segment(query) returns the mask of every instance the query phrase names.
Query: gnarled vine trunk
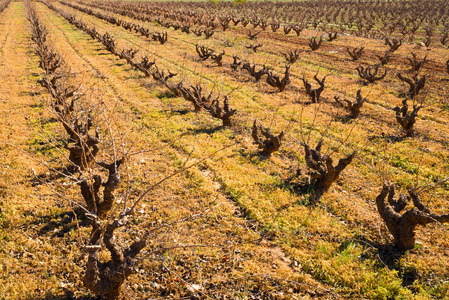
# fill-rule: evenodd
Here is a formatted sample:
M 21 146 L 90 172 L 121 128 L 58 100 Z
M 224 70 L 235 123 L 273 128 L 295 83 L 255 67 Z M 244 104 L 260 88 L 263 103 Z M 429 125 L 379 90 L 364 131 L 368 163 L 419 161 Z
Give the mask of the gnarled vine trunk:
M 394 242 L 400 249 L 405 250 L 413 249 L 415 244 L 415 230 L 418 225 L 424 225 L 437 222 L 444 223 L 449 222 L 449 214 L 441 215 L 433 214 L 421 201 L 418 194 L 413 190 L 409 190 L 409 195 L 401 194 L 400 195 L 398 200 L 394 200 L 395 192 L 394 185 L 388 185 L 384 184 L 381 192 L 376 199 L 376 203 L 379 214 L 385 222 L 388 229 L 393 236 Z M 411 199 L 415 207 L 408 210 L 404 213 L 400 214 Z M 388 204 L 385 200 L 388 194 Z

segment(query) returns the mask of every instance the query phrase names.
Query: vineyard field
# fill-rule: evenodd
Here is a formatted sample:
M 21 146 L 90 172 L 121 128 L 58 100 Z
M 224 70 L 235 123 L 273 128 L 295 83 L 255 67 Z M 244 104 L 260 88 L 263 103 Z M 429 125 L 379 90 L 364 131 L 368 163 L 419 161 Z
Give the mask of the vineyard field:
M 355 0 L 281 1 L 154 1 L 0 0 L 0 189 L 0 299 L 449 299 L 449 4 L 442 0 L 368 1 L 365 6 Z

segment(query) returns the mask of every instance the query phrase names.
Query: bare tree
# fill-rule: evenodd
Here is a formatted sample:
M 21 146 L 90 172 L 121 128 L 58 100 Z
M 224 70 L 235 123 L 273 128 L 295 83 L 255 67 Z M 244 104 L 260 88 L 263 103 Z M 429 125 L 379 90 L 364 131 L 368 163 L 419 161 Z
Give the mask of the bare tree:
M 120 51 L 119 56 L 121 59 L 125 59 L 129 60 L 134 58 L 135 56 L 139 51 L 139 49 L 127 48 L 125 48 Z
M 449 39 L 449 34 L 448 32 L 444 32 L 440 34 L 442 35 L 441 36 L 440 41 L 443 46 L 447 46 L 445 45 L 448 43 Z
M 360 88 L 357 92 L 356 97 L 356 102 L 352 102 L 352 101 L 345 99 L 340 100 L 340 96 L 334 96 L 334 98 L 337 103 L 338 104 L 343 107 L 350 112 L 349 118 L 356 119 L 360 114 L 361 107 L 362 107 L 364 102 L 366 101 L 366 96 L 364 99 L 361 94 L 361 90 Z
M 206 29 L 204 30 L 205 38 L 208 39 L 213 36 L 214 32 L 215 31 L 210 29 Z
M 278 75 L 273 74 L 272 70 L 268 72 L 268 76 L 266 80 L 266 81 L 270 86 L 278 88 L 280 92 L 284 91 L 285 87 L 292 82 L 290 80 L 290 75 L 289 71 L 291 66 L 290 65 L 285 67 L 285 71 L 284 76 L 281 80 Z
M 389 63 L 389 62 L 391 58 L 391 52 L 389 51 L 385 51 L 384 56 L 382 56 L 376 55 L 376 56 L 379 60 L 381 65 L 383 66 Z
M 377 76 L 379 68 L 379 66 L 377 65 L 372 65 L 365 68 L 361 65 L 355 69 L 357 70 L 359 77 L 371 83 L 373 83 L 380 80 L 384 79 L 387 73 L 387 72 L 386 68 L 384 74 L 382 75 Z
M 181 31 L 187 34 L 191 33 L 190 32 L 190 24 L 185 24 L 187 25 L 181 25 Z
M 72 114 L 73 118 L 64 118 L 59 114 L 59 119 L 69 136 L 65 148 L 70 152 L 69 161 L 83 170 L 90 167 L 95 160 L 95 156 L 98 155 L 100 139 L 98 127 L 95 130 L 95 135 L 90 131 L 94 124 L 92 114 L 90 113 L 85 114 L 84 118 L 79 117 Z
M 328 41 L 330 42 L 336 39 L 337 39 L 338 32 L 328 32 Z
M 259 23 L 259 25 L 262 29 L 264 32 L 266 29 L 269 25 L 269 23 L 263 19 L 261 19 Z
M 231 20 L 232 19 L 228 16 L 223 16 L 225 17 L 220 17 L 219 20 L 221 25 L 223 29 L 223 31 L 226 31 L 228 27 L 229 29 L 229 24 Z
M 281 146 L 284 135 L 284 130 L 277 136 L 271 133 L 269 128 L 265 127 L 255 118 L 252 129 L 252 134 L 251 134 L 255 144 L 261 149 L 264 154 L 269 155 L 279 150 Z M 263 140 L 262 135 L 264 138 Z
M 432 40 L 431 36 L 427 36 L 423 43 L 425 43 L 423 44 L 427 47 L 429 47 L 432 42 Z
M 159 68 L 158 66 L 154 64 L 154 70 L 151 70 L 151 73 L 150 73 L 154 80 L 161 82 L 164 84 L 166 84 L 167 80 L 177 75 L 177 73 L 173 73 L 169 70 L 167 70 L 168 74 L 166 75 L 164 70 Z
M 395 111 L 396 115 L 396 119 L 399 125 L 404 129 L 406 133 L 407 134 L 405 135 L 410 137 L 414 135 L 414 125 L 416 122 L 416 118 L 419 111 L 424 105 L 423 101 L 419 102 L 419 103 L 414 101 L 413 104 L 413 109 L 411 113 L 409 113 L 408 109 L 407 98 L 402 101 L 402 107 L 398 107 L 398 106 L 393 109 Z
M 263 46 L 263 45 L 259 43 L 260 44 L 251 44 L 245 47 L 248 49 L 254 50 L 252 51 L 256 53 L 259 50 L 257 49 Z
M 253 33 L 252 34 L 251 30 L 249 30 L 248 37 L 250 40 L 253 40 L 257 38 L 257 34 L 258 36 L 262 31 L 257 32 Z
M 311 148 L 308 143 L 303 139 L 301 143 L 305 151 L 305 159 L 308 170 L 310 184 L 313 188 L 314 192 L 312 198 L 312 202 L 317 203 L 323 194 L 328 191 L 331 186 L 338 178 L 340 174 L 352 161 L 355 156 L 355 152 L 343 158 L 341 158 L 336 166 L 333 165 L 333 160 L 330 154 L 322 154 L 321 151 L 323 143 L 322 138 L 318 143 L 315 149 Z
M 280 23 L 278 22 L 273 22 L 269 25 L 271 25 L 271 28 L 273 32 L 276 32 L 280 27 Z
M 299 59 L 300 51 L 301 50 L 293 50 L 295 51 L 290 50 L 289 51 L 285 53 L 281 53 L 285 58 L 288 63 L 293 64 Z
M 199 56 L 203 61 L 207 59 L 211 56 L 214 51 L 214 50 L 207 48 L 209 47 L 203 46 L 201 44 L 201 46 L 197 44 L 196 47 L 196 52 L 197 52 Z
M 231 68 L 235 71 L 237 71 L 238 67 L 242 64 L 242 62 L 239 57 L 240 56 L 234 55 L 233 56 L 233 63 L 231 64 Z
M 151 76 L 151 70 L 152 66 L 156 64 L 155 59 L 152 60 L 154 61 L 150 61 L 149 57 L 145 56 L 142 56 L 140 62 L 135 62 L 137 63 L 133 66 L 136 68 L 141 71 L 147 76 Z
M 402 250 L 409 250 L 414 248 L 415 242 L 415 231 L 418 225 L 424 226 L 433 223 L 449 223 L 449 214 L 440 215 L 432 213 L 428 207 L 423 204 L 420 198 L 420 195 L 424 189 L 416 187 L 408 190 L 408 195 L 400 194 L 397 200 L 394 199 L 395 195 L 395 185 L 384 182 L 382 190 L 376 199 L 376 203 L 378 211 L 385 223 L 388 229 L 393 236 L 395 244 Z M 410 199 L 414 207 L 404 212 L 403 212 Z
M 319 49 L 321 45 L 323 40 L 322 41 L 322 37 L 321 36 L 318 42 L 316 39 L 318 37 L 313 37 L 309 39 L 309 43 L 308 44 L 312 51 L 315 51 Z
M 412 52 L 412 58 L 407 57 L 407 59 L 409 62 L 412 69 L 411 68 L 411 72 L 416 72 L 416 73 L 420 71 L 421 67 L 425 66 L 424 65 L 427 61 L 427 55 L 421 60 L 417 58 L 416 54 Z
M 225 51 L 224 50 L 219 54 L 215 54 L 211 53 L 210 57 L 218 66 L 222 66 L 223 65 L 222 62 L 223 55 L 225 55 Z
M 97 162 L 97 165 L 108 171 L 108 177 L 107 181 L 103 183 L 100 175 L 93 175 L 92 178 L 83 178 L 82 174 L 79 184 L 83 198 L 90 213 L 96 215 L 99 219 L 103 220 L 107 218 L 107 215 L 110 211 L 115 203 L 115 199 L 114 192 L 120 182 L 119 168 L 125 161 L 125 157 L 122 158 L 109 164 L 102 162 Z M 102 197 L 100 191 L 103 186 Z
M 197 28 L 199 29 L 192 29 L 192 32 L 198 37 L 200 37 L 203 33 L 204 32 L 202 28 Z
M 390 47 L 389 51 L 392 52 L 394 52 L 399 49 L 399 48 L 402 44 L 402 40 L 398 40 L 397 38 L 392 38 L 391 40 L 388 38 L 386 38 L 385 41 L 385 45 L 388 45 Z
M 287 35 L 291 32 L 292 28 L 293 27 L 289 24 L 287 24 L 283 26 L 283 30 L 285 35 Z
M 186 86 L 182 81 L 177 84 L 169 84 L 168 87 L 172 91 L 177 95 L 182 97 L 193 104 L 195 112 L 199 112 L 206 105 L 204 104 L 210 103 L 213 98 L 212 92 L 208 94 L 203 92 L 203 87 L 199 84 Z
M 427 76 L 427 75 L 422 76 L 424 77 L 418 78 L 418 74 L 413 75 L 412 78 L 408 78 L 401 75 L 401 73 L 398 73 L 397 76 L 401 81 L 406 82 L 409 86 L 408 96 L 413 99 L 420 91 L 424 88 Z
M 322 80 L 319 80 L 317 76 L 318 72 L 314 75 L 314 77 L 315 81 L 319 84 L 319 88 L 313 89 L 312 90 L 312 86 L 307 80 L 304 75 L 302 79 L 306 90 L 306 94 L 311 98 L 312 103 L 319 103 L 321 94 L 324 90 L 325 86 L 324 83 L 327 76 L 328 75 L 324 76 Z
M 232 127 L 232 122 L 231 117 L 238 111 L 235 109 L 231 109 L 229 105 L 229 101 L 227 97 L 228 96 L 224 96 L 223 105 L 223 107 L 220 107 L 220 102 L 218 98 L 218 97 L 212 101 L 211 105 L 209 106 L 203 104 L 203 107 L 210 113 L 212 117 L 217 118 L 222 120 L 224 126 Z
M 263 67 L 258 71 L 256 71 L 256 65 L 254 64 L 252 65 L 248 62 L 244 62 L 246 63 L 243 63 L 242 69 L 247 70 L 251 76 L 255 78 L 255 82 L 257 82 L 261 79 L 263 75 L 267 75 L 269 74 L 269 70 L 264 64 Z
M 166 43 L 168 39 L 167 32 L 162 32 L 164 33 L 156 32 L 158 33 L 153 33 L 152 35 L 152 39 L 155 41 L 159 41 L 161 45 Z
M 89 218 L 92 227 L 92 231 L 89 243 L 86 247 L 88 252 L 88 258 L 86 266 L 86 272 L 83 281 L 84 285 L 96 295 L 108 300 L 113 300 L 120 299 L 122 292 L 122 285 L 134 271 L 137 262 L 136 257 L 146 246 L 149 235 L 145 234 L 140 240 L 135 241 L 127 247 L 123 247 L 118 245 L 115 238 L 115 231 L 119 228 L 129 225 L 130 219 L 128 214 L 123 214 L 117 219 L 104 225 L 100 221 L 94 214 L 86 216 Z M 110 254 L 110 259 L 105 262 L 100 262 L 99 252 L 105 247 Z
M 355 61 L 359 60 L 362 57 L 364 50 L 365 47 L 355 48 L 351 51 L 350 51 L 349 47 L 347 47 L 347 51 L 350 56 L 354 62 Z
M 297 24 L 292 26 L 292 30 L 295 31 L 296 34 L 299 38 L 301 32 L 304 30 L 306 26 L 303 24 Z

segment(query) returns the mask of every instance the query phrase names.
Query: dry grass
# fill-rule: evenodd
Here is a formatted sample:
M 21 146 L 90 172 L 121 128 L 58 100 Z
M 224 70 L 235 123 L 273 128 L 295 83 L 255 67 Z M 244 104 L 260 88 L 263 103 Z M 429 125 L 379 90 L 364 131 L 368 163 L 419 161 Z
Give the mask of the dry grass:
M 246 29 L 232 28 L 225 32 L 218 32 L 208 41 L 168 29 L 168 42 L 163 45 L 148 42 L 144 38 L 82 13 L 77 14 L 102 33 L 107 30 L 115 36 L 120 47 L 133 46 L 155 57 L 159 66 L 179 72 L 178 76 L 193 82 L 200 82 L 223 93 L 231 92 L 231 105 L 238 109 L 236 129 L 222 129 L 219 122 L 202 113 L 194 114 L 188 103 L 169 94 L 152 80 L 143 77 L 123 61 L 115 58 L 94 41 L 41 3 L 35 3 L 38 15 L 49 31 L 52 41 L 77 77 L 72 80 L 91 88 L 89 102 L 104 101 L 116 129 L 126 134 L 126 142 L 135 149 L 161 148 L 135 157 L 127 166 L 132 180 L 141 169 L 135 195 L 159 179 L 177 170 L 192 151 L 192 163 L 237 140 L 236 145 L 163 185 L 147 196 L 135 221 L 136 226 L 122 235 L 125 241 L 136 235 L 139 226 L 148 226 L 181 218 L 218 203 L 215 209 L 201 218 L 173 228 L 155 237 L 148 249 L 178 243 L 212 244 L 224 246 L 224 249 L 207 248 L 169 251 L 160 256 L 147 258 L 129 282 L 128 291 L 131 298 L 152 298 L 188 295 L 215 298 L 225 295 L 231 298 L 267 298 L 318 297 L 327 298 L 418 299 L 445 298 L 449 288 L 447 226 L 432 225 L 418 231 L 419 243 L 415 249 L 399 257 L 390 244 L 390 238 L 376 211 L 374 200 L 381 188 L 379 177 L 370 167 L 371 160 L 380 162 L 383 148 L 388 148 L 384 160 L 394 181 L 405 187 L 413 185 L 417 173 L 423 182 L 449 176 L 448 153 L 449 121 L 445 75 L 434 70 L 433 65 L 442 64 L 448 57 L 448 50 L 436 47 L 430 51 L 426 72 L 432 73 L 426 101 L 433 104 L 420 111 L 416 137 L 392 142 L 401 133 L 391 109 L 400 103 L 399 92 L 407 89 L 393 75 L 394 70 L 405 70 L 402 58 L 413 50 L 421 58 L 427 51 L 404 44 L 393 56 L 386 80 L 362 89 L 364 95 L 370 93 L 356 125 L 334 121 L 330 131 L 334 147 L 351 132 L 350 145 L 354 148 L 363 148 L 361 157 L 348 167 L 318 207 L 307 206 L 307 197 L 285 181 L 296 167 L 304 167 L 303 150 L 295 140 L 300 138 L 301 101 L 306 100 L 301 79 L 303 74 L 310 79 L 319 68 L 320 76 L 329 74 L 323 96 L 326 101 L 320 108 L 318 123 L 311 135 L 314 145 L 337 110 L 332 103 L 333 95 L 341 92 L 345 98 L 353 97 L 361 85 L 355 70 L 359 62 L 346 61 L 346 45 L 357 47 L 363 44 L 367 51 L 361 59 L 363 64 L 375 63 L 374 53 L 384 53 L 383 41 L 343 36 L 315 52 L 304 51 L 292 69 L 292 84 L 281 94 L 264 83 L 254 83 L 246 73 L 231 71 L 232 53 L 261 65 L 265 63 L 280 73 L 284 70 L 280 53 L 288 49 L 307 49 L 306 38 L 316 33 L 306 30 L 300 38 L 263 32 L 258 39 L 264 45 L 257 54 L 246 50 Z M 37 100 L 48 96 L 36 85 L 38 63 L 33 53 L 22 2 L 14 2 L 1 14 L 0 47 L 0 70 L 5 79 L 0 84 L 0 140 L 8 140 L 8 145 L 1 144 L 0 161 L 0 299 L 56 299 L 69 290 L 81 297 L 88 295 L 80 284 L 85 257 L 79 245 L 88 234 L 86 228 L 77 229 L 72 208 L 64 205 L 44 186 L 35 184 L 30 168 L 41 174 L 48 172 L 33 159 L 49 160 L 59 156 L 41 140 L 37 121 L 55 135 L 59 131 Z M 254 117 L 269 125 L 272 120 L 277 133 L 291 125 L 285 147 L 268 159 L 259 155 L 249 133 Z M 209 62 L 199 62 L 194 49 L 199 42 L 217 50 L 226 49 L 225 67 L 211 67 Z M 432 198 L 428 195 L 429 206 L 439 214 L 447 210 L 449 191 L 445 185 Z M 305 127 L 311 126 L 316 106 L 306 104 L 302 116 Z M 334 156 L 339 158 L 352 151 L 351 147 L 338 148 Z M 79 201 L 76 188 L 72 187 L 65 192 Z M 154 24 L 144 24 L 153 29 L 162 30 Z M 54 3 L 72 13 L 76 10 Z M 192 291 L 192 285 L 201 287 L 199 291 Z M 230 40 L 234 47 L 224 47 Z

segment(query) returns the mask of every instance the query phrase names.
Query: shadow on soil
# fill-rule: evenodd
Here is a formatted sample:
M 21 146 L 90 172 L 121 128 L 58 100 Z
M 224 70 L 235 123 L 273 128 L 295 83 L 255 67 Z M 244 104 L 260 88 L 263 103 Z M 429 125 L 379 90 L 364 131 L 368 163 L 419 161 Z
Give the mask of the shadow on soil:
M 413 267 L 405 267 L 401 265 L 401 259 L 407 252 L 399 248 L 393 243 L 385 244 L 369 241 L 364 236 L 359 236 L 354 239 L 345 240 L 340 246 L 340 252 L 344 251 L 350 244 L 356 244 L 360 245 L 368 250 L 363 252 L 363 254 L 358 258 L 361 260 L 368 259 L 377 260 L 376 267 L 381 268 L 389 267 L 389 269 L 398 271 L 399 276 L 402 280 L 402 287 L 410 287 L 419 276 L 417 270 Z
M 76 208 L 71 211 L 66 211 L 56 214 L 51 214 L 51 213 L 41 216 L 37 217 L 36 220 L 30 223 L 31 225 L 42 226 L 38 231 L 38 235 L 44 235 L 50 232 L 54 233 L 50 237 L 62 237 L 66 234 L 75 229 L 79 227 L 84 227 L 89 225 L 88 219 L 85 216 L 84 211 L 80 208 Z
M 157 98 L 161 100 L 164 99 L 170 99 L 177 98 L 177 97 L 173 92 L 169 91 L 163 91 L 165 92 L 161 92 L 156 95 Z
M 35 297 L 25 298 L 25 300 L 101 300 L 101 298 L 100 297 L 92 296 L 84 296 L 76 297 L 73 292 L 72 292 L 67 291 L 64 295 L 58 295 L 48 294 L 44 296 L 40 297 Z
M 257 165 L 260 161 L 261 162 L 268 160 L 271 156 L 266 154 L 262 152 L 252 152 L 254 151 L 248 152 L 242 152 L 244 151 L 240 152 L 240 155 L 247 159 L 250 162 Z
M 163 110 L 162 112 L 168 115 L 185 115 L 189 113 L 190 112 L 191 112 L 190 110 L 186 109 L 172 109 L 174 110 L 166 109 L 168 110 Z
M 194 135 L 201 134 L 207 134 L 211 135 L 223 129 L 225 127 L 221 126 L 216 127 L 203 128 L 195 129 L 188 129 L 188 130 L 184 135 L 190 134 Z
M 43 184 L 50 183 L 62 178 L 68 177 L 74 175 L 77 171 L 77 169 L 72 165 L 67 166 L 69 167 L 62 167 L 51 169 L 55 172 L 39 174 L 34 177 L 31 182 L 32 186 L 38 186 Z
M 396 135 L 386 135 L 382 133 L 380 136 L 376 135 L 372 135 L 368 137 L 369 140 L 373 142 L 383 140 L 390 143 L 397 143 L 402 141 L 408 137 L 405 135 L 400 136 Z
M 344 124 L 350 124 L 354 122 L 352 121 L 356 120 L 350 116 L 336 116 L 334 120 L 338 122 L 340 122 Z
M 302 196 L 301 200 L 296 201 L 282 206 L 277 209 L 279 210 L 283 210 L 287 209 L 292 206 L 296 205 L 300 205 L 313 206 L 317 204 L 311 200 L 313 196 L 314 189 L 314 185 L 308 183 L 307 177 L 303 175 L 303 170 L 293 168 L 288 170 L 284 170 L 290 175 L 285 178 L 281 178 L 273 183 L 270 183 L 270 188 L 277 188 L 290 191 L 290 192 L 299 196 Z M 239 151 L 239 156 L 244 158 L 248 160 L 251 164 L 257 165 L 262 162 L 269 160 L 271 156 L 259 151 Z

